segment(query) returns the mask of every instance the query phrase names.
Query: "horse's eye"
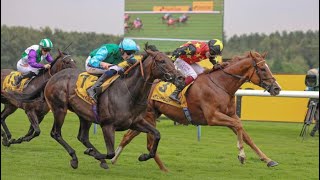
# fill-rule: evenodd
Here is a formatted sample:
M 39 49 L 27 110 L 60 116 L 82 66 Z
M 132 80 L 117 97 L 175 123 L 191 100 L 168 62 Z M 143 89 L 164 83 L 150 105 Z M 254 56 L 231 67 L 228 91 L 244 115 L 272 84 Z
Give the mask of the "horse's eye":
M 265 68 L 261 68 L 261 71 L 265 72 L 267 70 Z

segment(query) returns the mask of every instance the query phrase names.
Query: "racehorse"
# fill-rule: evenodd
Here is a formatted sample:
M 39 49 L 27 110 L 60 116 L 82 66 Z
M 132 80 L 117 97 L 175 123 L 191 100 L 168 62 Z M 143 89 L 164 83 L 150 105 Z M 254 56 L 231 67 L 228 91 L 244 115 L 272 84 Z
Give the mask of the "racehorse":
M 47 104 L 43 98 L 39 98 L 35 101 L 27 103 L 22 103 L 17 100 L 8 94 L 4 90 L 2 85 L 1 96 L 1 101 L 4 105 L 4 109 L 1 113 L 1 124 L 3 128 L 1 132 L 3 139 L 3 145 L 8 146 L 12 144 L 20 143 L 24 141 L 28 141 L 40 135 L 40 131 L 39 125 L 44 117 L 49 111 Z M 71 56 L 61 52 L 59 49 L 59 54 L 55 60 L 51 64 L 51 68 L 47 70 L 41 69 L 38 75 L 32 80 L 28 83 L 27 87 L 23 89 L 21 96 L 24 94 L 34 94 L 36 93 L 40 94 L 49 79 L 55 74 L 63 69 L 70 68 L 76 68 L 75 61 L 71 57 Z M 24 109 L 26 113 L 31 124 L 27 134 L 25 136 L 21 137 L 16 140 L 11 138 L 11 134 L 5 122 L 6 118 L 17 110 L 19 108 Z M 3 85 L 5 77 L 10 74 L 14 70 L 10 69 L 1 69 L 1 84 Z M 37 89 L 38 91 L 34 91 Z
M 92 106 L 84 101 L 76 95 L 75 89 L 77 80 L 80 72 L 74 69 L 67 69 L 60 72 L 50 79 L 45 88 L 45 98 L 49 106 L 53 113 L 54 118 L 54 122 L 50 136 L 63 146 L 72 158 L 70 161 L 72 168 L 78 168 L 78 159 L 74 150 L 62 137 L 61 131 L 65 118 L 68 109 L 76 113 L 80 120 L 80 126 L 78 140 L 89 149 L 85 150 L 85 154 L 92 156 L 101 162 L 100 167 L 107 169 L 108 167 L 104 159 L 111 159 L 115 154 L 114 149 L 115 131 L 123 131 L 129 129 L 135 130 L 139 132 L 151 133 L 154 137 L 153 147 L 149 154 L 142 154 L 139 158 L 140 161 L 145 161 L 154 157 L 160 140 L 160 133 L 154 127 L 144 120 L 143 116 L 146 111 L 148 94 L 155 79 L 162 79 L 169 82 L 182 82 L 175 80 L 182 77 L 181 73 L 175 69 L 174 65 L 170 58 L 163 53 L 156 50 L 155 46 L 148 46 L 146 43 L 145 48 L 146 53 L 142 59 L 129 69 L 127 76 L 114 81 L 113 84 L 100 95 L 97 106 L 98 108 L 98 115 L 91 110 Z M 101 125 L 107 150 L 107 154 L 102 154 L 93 146 L 89 140 L 89 131 L 93 121 Z
M 246 158 L 243 146 L 243 140 L 256 152 L 260 159 L 266 162 L 268 167 L 276 166 L 278 163 L 267 157 L 255 144 L 243 128 L 240 118 L 236 115 L 235 98 L 235 93 L 244 82 L 251 82 L 265 89 L 273 96 L 278 95 L 281 89 L 265 61 L 266 54 L 261 55 L 256 52 L 249 52 L 246 56 L 240 57 L 235 57 L 223 66 L 217 66 L 210 73 L 206 73 L 199 75 L 187 92 L 186 96 L 188 107 L 191 113 L 192 121 L 192 125 L 226 126 L 232 130 L 237 136 L 237 146 L 239 150 L 238 158 L 242 164 Z M 153 100 L 149 98 L 147 112 L 145 118 L 148 122 L 154 126 L 156 126 L 156 119 L 160 117 L 161 113 L 174 121 L 185 125 L 190 124 L 184 115 L 182 109 L 168 104 Z M 129 130 L 124 136 L 117 149 L 115 157 L 111 160 L 113 164 L 116 163 L 117 159 L 125 146 L 141 132 Z M 163 164 L 157 154 L 154 159 L 162 171 L 167 171 L 167 168 Z M 152 135 L 148 134 L 147 139 L 147 147 L 149 150 L 152 145 L 153 139 Z M 149 97 L 152 93 L 151 90 Z

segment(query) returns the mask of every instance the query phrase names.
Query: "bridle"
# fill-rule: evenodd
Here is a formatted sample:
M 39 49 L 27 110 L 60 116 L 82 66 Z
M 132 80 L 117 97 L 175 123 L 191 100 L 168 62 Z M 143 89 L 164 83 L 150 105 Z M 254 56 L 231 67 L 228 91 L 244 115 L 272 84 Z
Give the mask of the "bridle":
M 156 55 L 152 57 L 152 61 L 151 68 L 152 70 L 157 69 L 162 72 L 165 81 L 171 81 L 173 78 L 170 72 L 174 71 L 176 69 L 174 69 L 167 71 L 159 64 L 162 63 L 158 61 L 161 61 L 156 59 L 156 57 L 162 52 L 157 52 L 157 54 Z M 126 70 L 124 74 L 128 74 L 128 73 L 130 70 L 138 65 L 140 66 L 140 70 L 143 80 L 146 84 L 151 85 L 158 83 L 159 82 L 148 82 L 144 74 L 144 70 L 142 60 L 140 60 Z M 135 100 L 134 99 L 125 81 L 123 81 L 131 98 L 131 100 Z M 142 104 L 141 103 L 137 103 L 137 105 L 145 106 L 147 105 L 146 103 Z
M 259 82 L 258 85 L 263 88 L 266 90 L 264 91 L 269 91 L 274 85 L 274 83 L 276 80 L 273 76 L 269 78 L 262 78 L 261 71 L 263 71 L 259 67 L 258 65 L 262 63 L 265 63 L 265 60 L 262 60 L 257 63 L 253 57 L 252 59 L 252 65 L 248 71 L 252 68 L 254 68 L 254 69 L 249 77 L 233 74 L 230 73 L 225 71 L 221 66 L 218 67 L 221 71 L 228 75 L 241 80 L 241 79 L 245 79 L 245 82 L 249 82 L 252 83 L 252 81 L 251 80 L 254 74 L 255 71 L 258 76 L 259 78 Z M 210 78 L 210 80 L 220 88 L 222 89 L 229 94 L 225 89 L 219 86 Z M 269 80 L 271 79 L 274 81 L 269 85 L 264 81 Z
M 175 70 L 176 69 L 174 69 L 167 71 L 159 64 L 162 62 L 158 62 L 161 60 L 156 60 L 156 57 L 162 52 L 157 52 L 157 54 L 153 57 L 152 58 L 152 62 L 151 69 L 153 70 L 158 69 L 163 75 L 163 79 L 161 80 L 168 81 L 172 81 L 173 79 L 171 72 Z M 156 83 L 158 82 L 148 82 L 144 74 L 144 70 L 142 62 L 142 60 L 140 60 L 126 70 L 124 74 L 128 74 L 128 72 L 139 64 L 140 66 L 140 70 L 142 78 L 143 76 L 143 81 L 147 83 L 147 84 L 151 84 L 151 85 Z

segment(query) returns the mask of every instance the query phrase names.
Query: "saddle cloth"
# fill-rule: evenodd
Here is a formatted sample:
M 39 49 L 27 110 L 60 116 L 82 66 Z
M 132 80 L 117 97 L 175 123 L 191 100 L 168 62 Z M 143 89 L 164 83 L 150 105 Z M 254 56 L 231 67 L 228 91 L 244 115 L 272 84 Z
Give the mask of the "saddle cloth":
M 87 89 L 93 86 L 96 81 L 97 81 L 98 77 L 98 76 L 93 75 L 86 72 L 82 72 L 84 73 L 79 74 L 78 79 L 76 83 L 76 88 L 75 90 L 77 95 L 86 102 L 92 105 L 93 103 L 94 105 L 94 101 L 87 93 Z M 119 75 L 118 74 L 114 76 L 105 81 L 102 85 L 102 92 L 103 92 L 121 75 Z
M 23 90 L 31 80 L 28 79 L 30 78 L 26 78 L 22 79 L 21 83 L 19 85 L 15 86 L 13 85 L 15 82 L 15 78 L 16 76 L 20 76 L 22 73 L 18 71 L 13 71 L 8 75 L 6 76 L 3 82 L 2 87 L 3 85 L 3 90 L 8 92 L 9 91 L 22 92 Z
M 153 100 L 159 101 L 176 107 L 181 108 L 185 108 L 187 107 L 187 103 L 186 98 L 185 96 L 186 92 L 191 85 L 192 83 L 187 86 L 183 89 L 179 95 L 179 99 L 181 103 L 181 104 L 173 100 L 169 97 L 173 92 L 176 88 L 177 87 L 173 84 L 168 82 L 164 82 L 162 81 L 157 84 L 152 93 L 151 98 Z

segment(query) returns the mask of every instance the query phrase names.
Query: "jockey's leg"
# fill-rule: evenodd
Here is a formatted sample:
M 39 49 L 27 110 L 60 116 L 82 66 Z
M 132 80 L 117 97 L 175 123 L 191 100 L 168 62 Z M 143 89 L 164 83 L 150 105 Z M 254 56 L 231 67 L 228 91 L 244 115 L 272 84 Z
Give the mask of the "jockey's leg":
M 121 62 L 120 64 L 111 66 L 109 69 L 110 70 L 105 71 L 100 78 L 96 81 L 94 85 L 87 90 L 88 93 L 91 98 L 93 98 L 96 103 L 97 103 L 98 96 L 102 93 L 102 88 L 101 86 L 106 80 L 115 75 L 120 71 L 124 72 L 122 67 L 120 67 Z
M 197 74 L 191 65 L 190 65 L 181 59 L 179 57 L 174 63 L 178 70 L 186 77 L 185 79 L 185 83 L 183 84 L 177 85 L 179 84 L 175 84 L 177 88 L 176 89 L 169 97 L 173 100 L 174 100 L 180 103 L 180 101 L 178 97 L 179 93 L 183 90 L 184 87 L 188 85 L 194 80 L 197 78 Z
M 19 85 L 22 79 L 26 78 L 30 78 L 37 75 L 35 74 L 37 73 L 35 73 L 31 71 L 30 71 L 26 73 L 22 73 L 21 75 L 15 77 L 14 80 L 15 78 L 14 86 L 15 86 Z
M 101 89 L 101 85 L 109 78 L 116 74 L 117 72 L 118 71 L 112 69 L 110 70 L 109 70 L 102 74 L 92 87 L 90 87 L 87 91 L 88 95 L 97 103 L 98 96 L 102 93 Z

